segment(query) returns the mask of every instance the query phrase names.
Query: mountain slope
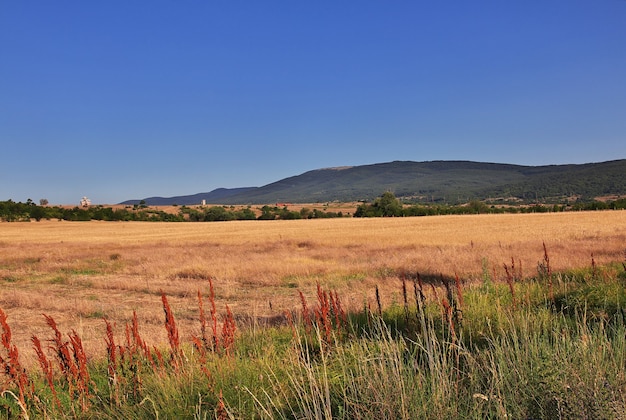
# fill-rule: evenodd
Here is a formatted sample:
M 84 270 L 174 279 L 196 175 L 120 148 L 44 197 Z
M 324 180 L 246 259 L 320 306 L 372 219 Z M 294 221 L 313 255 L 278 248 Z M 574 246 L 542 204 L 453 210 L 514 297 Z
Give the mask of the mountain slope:
M 249 193 L 235 195 L 227 199 L 226 204 L 238 202 L 258 203 L 287 202 L 348 201 L 372 199 L 386 191 L 392 191 L 398 196 L 418 196 L 466 194 L 468 191 L 501 185 L 504 181 L 513 182 L 523 179 L 521 169 L 513 165 L 452 161 L 418 162 L 397 161 L 393 162 L 343 168 L 329 168 L 310 171 L 300 175 L 284 179 L 262 187 Z
M 510 184 L 506 184 L 501 187 L 490 190 L 488 195 L 495 196 L 511 196 L 523 199 L 531 199 L 539 197 L 580 196 L 584 199 L 607 195 L 626 195 L 626 160 L 616 160 L 606 162 L 575 165 L 557 165 L 529 167 L 523 171 L 525 178 L 524 182 Z
M 258 188 L 256 187 L 245 187 L 241 188 L 228 189 L 224 188 L 219 188 L 207 193 L 200 193 L 192 195 L 169 197 L 151 197 L 143 199 L 146 205 L 192 205 L 199 204 L 204 200 L 208 203 L 217 203 L 222 202 L 231 196 L 239 194 L 244 194 Z M 125 201 L 119 204 L 130 205 L 140 204 L 142 200 L 133 199 Z
M 611 194 L 626 194 L 626 159 L 606 162 L 577 165 L 530 166 L 464 161 L 434 161 L 424 162 L 398 161 L 368 165 L 313 170 L 260 187 L 211 192 L 209 197 L 201 195 L 175 197 L 169 200 L 178 204 L 199 204 L 203 198 L 209 203 L 232 204 L 266 204 L 286 202 L 294 203 L 371 200 L 390 190 L 397 196 L 416 201 L 436 201 L 452 203 L 492 197 L 512 197 L 527 199 L 572 196 L 592 197 Z M 159 204 L 152 198 L 145 200 L 147 204 Z M 222 191 L 219 195 L 212 193 Z

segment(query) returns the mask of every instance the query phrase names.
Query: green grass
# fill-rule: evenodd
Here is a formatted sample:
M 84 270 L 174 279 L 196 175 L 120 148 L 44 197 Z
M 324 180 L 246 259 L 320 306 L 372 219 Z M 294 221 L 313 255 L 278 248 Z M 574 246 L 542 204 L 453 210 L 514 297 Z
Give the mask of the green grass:
M 48 283 L 53 284 L 67 284 L 68 282 L 68 278 L 64 276 L 56 276 L 48 280 Z
M 489 418 L 623 418 L 626 414 L 626 294 L 619 266 L 606 266 L 601 276 L 592 276 L 590 272 L 558 273 L 514 282 L 514 298 L 507 284 L 494 281 L 463 288 L 463 305 L 453 289 L 449 320 L 440 302 L 434 300 L 401 302 L 385 308 L 381 317 L 366 310 L 349 314 L 347 325 L 319 319 L 310 326 L 296 321 L 288 326 L 264 327 L 257 325 L 239 329 L 231 353 L 210 350 L 204 357 L 189 343 L 183 343 L 181 364 L 170 362 L 170 348 L 159 348 L 165 363 L 161 365 L 141 352 L 126 358 L 111 375 L 106 360 L 89 360 L 90 378 L 87 409 L 80 404 L 80 396 L 54 364 L 56 389 L 61 407 L 56 404 L 41 369 L 29 370 L 34 392 L 25 398 L 29 418 L 245 418 L 433 419 L 448 418 L 484 419 Z M 0 417 L 10 418 L 22 415 L 17 385 L 7 376 L 7 387 L 17 398 L 6 392 L 0 399 Z M 439 299 L 447 293 L 440 288 Z M 324 325 L 333 327 L 328 335 Z
M 101 270 L 97 268 L 90 268 L 84 267 L 86 268 L 65 268 L 60 271 L 63 273 L 69 275 L 75 275 L 90 276 L 102 274 Z
M 14 275 L 7 275 L 2 277 L 2 281 L 6 282 L 7 283 L 15 283 L 21 281 L 21 277 Z

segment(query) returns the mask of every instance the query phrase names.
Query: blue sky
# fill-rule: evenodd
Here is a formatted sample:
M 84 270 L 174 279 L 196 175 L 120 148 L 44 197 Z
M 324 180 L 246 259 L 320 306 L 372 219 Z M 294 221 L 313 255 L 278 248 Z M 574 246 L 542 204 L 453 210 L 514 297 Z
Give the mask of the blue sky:
M 192 194 L 224 187 L 260 186 L 316 168 L 407 160 L 466 160 L 534 165 L 595 162 L 626 158 L 626 0 L 428 1 L 316 1 L 162 0 L 140 1 L 0 1 L 0 200 L 48 199 L 51 204 L 75 204 L 86 194 L 94 203 L 111 204 L 129 199 Z

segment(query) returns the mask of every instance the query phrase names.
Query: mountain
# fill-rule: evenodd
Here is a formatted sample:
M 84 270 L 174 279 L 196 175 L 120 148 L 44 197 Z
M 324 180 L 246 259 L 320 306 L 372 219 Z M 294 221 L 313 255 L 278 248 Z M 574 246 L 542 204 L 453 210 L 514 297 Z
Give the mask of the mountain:
M 241 188 L 232 188 L 234 189 L 220 188 L 216 189 L 210 192 L 194 194 L 194 195 L 167 197 L 151 197 L 140 200 L 128 200 L 119 204 L 130 205 L 140 204 L 143 200 L 146 205 L 196 205 L 202 203 L 203 199 L 207 203 L 220 203 L 231 196 L 239 194 L 245 194 L 254 190 L 258 187 L 245 187 Z
M 260 187 L 216 190 L 209 193 L 163 199 L 156 197 L 145 199 L 148 205 L 171 204 L 199 204 L 204 198 L 207 203 L 235 204 L 308 203 L 320 202 L 372 200 L 386 191 L 391 191 L 398 197 L 411 201 L 434 201 L 450 203 L 465 202 L 474 199 L 513 198 L 523 200 L 556 200 L 574 196 L 588 198 L 606 195 L 626 195 L 626 159 L 599 163 L 538 166 L 533 166 L 465 161 L 429 161 L 425 162 L 399 161 L 358 166 L 329 168 L 313 170 Z M 136 204 L 137 199 L 125 203 Z

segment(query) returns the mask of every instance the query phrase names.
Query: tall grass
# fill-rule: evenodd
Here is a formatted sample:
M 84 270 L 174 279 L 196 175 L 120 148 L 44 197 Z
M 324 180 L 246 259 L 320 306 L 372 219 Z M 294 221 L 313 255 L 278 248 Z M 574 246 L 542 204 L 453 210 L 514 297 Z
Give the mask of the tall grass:
M 6 382 L 3 387 L 2 392 L 2 396 L 9 395 L 13 396 L 25 416 L 28 417 L 26 409 L 26 399 L 32 396 L 33 390 L 32 382 L 20 361 L 18 348 L 12 343 L 12 332 L 7 320 L 7 315 L 0 308 L 0 328 L 2 329 L 1 340 L 2 355 L 0 355 L 0 366 L 6 377 Z M 9 387 L 17 388 L 17 395 L 7 388 Z
M 166 293 L 160 295 L 169 347 L 162 348 L 149 344 L 141 333 L 137 315 L 119 333 L 114 324 L 105 319 L 101 330 L 107 349 L 106 359 L 90 358 L 77 331 L 62 332 L 52 317 L 43 315 L 53 335 L 45 341 L 32 337 L 40 370 L 23 368 L 6 315 L 0 309 L 2 381 L 0 417 L 65 418 L 305 418 L 373 419 L 390 418 L 626 418 L 626 339 L 624 271 L 619 264 L 599 266 L 593 261 L 589 269 L 571 273 L 548 270 L 549 254 L 544 246 L 544 260 L 534 277 L 523 279 L 513 259 L 504 276 L 490 275 L 483 284 L 439 276 L 425 281 L 419 273 L 404 271 L 399 291 L 402 301 L 384 307 L 378 298 L 374 312 L 365 305 L 362 311 L 345 312 L 337 292 L 317 285 L 314 304 L 308 303 L 303 290 L 293 294 L 293 300 L 301 303 L 299 312 L 285 314 L 286 324 L 269 327 L 257 323 L 239 324 L 228 306 L 218 313 L 213 282 L 209 279 L 207 298 L 198 290 L 197 332 L 190 337 L 181 335 Z M 376 288 L 369 292 L 376 298 Z

